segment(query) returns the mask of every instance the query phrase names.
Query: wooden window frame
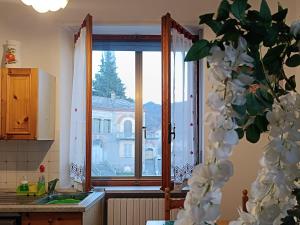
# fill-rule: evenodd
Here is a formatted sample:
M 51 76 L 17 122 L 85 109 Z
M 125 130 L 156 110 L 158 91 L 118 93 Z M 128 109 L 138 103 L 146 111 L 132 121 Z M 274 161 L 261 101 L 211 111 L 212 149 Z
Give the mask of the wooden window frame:
M 171 17 L 170 12 L 161 18 L 161 28 L 162 38 L 161 42 L 162 56 L 162 181 L 161 190 L 165 191 L 167 187 L 172 191 L 174 186 L 171 180 L 171 141 L 170 137 L 171 131 L 171 29 L 176 29 L 179 33 L 183 34 L 186 38 L 191 40 L 195 42 L 199 39 L 199 35 L 193 35 L 187 30 L 173 19 Z M 199 140 L 198 136 L 200 123 L 199 122 L 199 105 L 200 103 L 199 98 L 200 92 L 199 79 L 200 81 L 199 72 L 199 62 L 196 62 L 196 68 L 195 77 L 197 97 L 196 102 L 197 125 L 196 132 L 197 144 L 199 145 Z M 195 149 L 200 149 L 197 145 Z M 199 160 L 199 155 L 197 155 L 197 160 Z
M 170 117 L 170 110 L 166 107 L 162 107 L 162 171 L 162 176 L 158 177 L 152 177 L 140 176 L 142 163 L 140 148 L 135 146 L 136 155 L 134 156 L 139 158 L 139 163 L 135 163 L 135 171 L 138 171 L 135 177 L 118 177 L 92 178 L 90 172 L 90 181 L 92 186 L 161 186 L 162 188 L 167 187 L 171 187 L 172 183 L 170 179 L 171 175 L 171 158 L 170 153 L 166 153 L 166 147 L 168 147 L 168 126 L 164 120 Z M 168 14 L 162 18 L 162 35 L 94 35 L 92 37 L 92 41 L 99 41 L 103 42 L 107 41 L 132 42 L 161 42 L 162 46 L 161 49 L 163 64 L 170 61 L 170 56 L 165 54 L 166 51 L 170 51 L 170 38 L 168 42 L 163 43 L 162 36 L 170 32 L 170 28 L 176 28 L 187 37 L 195 41 L 200 37 L 196 35 L 192 35 L 173 20 L 171 18 L 169 14 Z M 166 77 L 162 79 L 162 106 L 164 101 L 170 101 L 170 97 L 168 93 L 170 82 L 166 83 Z M 199 66 L 197 66 L 197 75 L 195 79 L 197 83 L 197 92 L 199 96 Z M 170 73 L 170 68 L 162 67 L 162 76 L 166 76 L 166 74 Z M 92 96 L 92 89 L 90 85 L 90 89 L 87 90 L 87 96 L 88 94 L 91 102 Z M 135 127 L 136 131 L 142 126 L 137 121 Z M 137 103 L 135 104 L 142 104 L 142 98 L 136 99 Z M 136 141 L 136 145 L 140 145 L 142 142 Z M 88 164 L 91 172 L 91 160 Z M 90 140 L 93 134 L 90 131 Z M 199 106 L 199 98 L 196 99 Z M 198 128 L 199 130 L 199 121 L 197 121 Z M 136 70 L 141 70 L 141 68 L 136 68 Z M 92 151 L 90 147 L 90 153 Z
M 142 130 L 141 115 L 142 95 L 136 95 L 136 102 L 135 119 L 136 117 L 135 126 L 135 131 L 137 137 L 135 141 L 135 176 L 131 177 L 91 177 L 91 182 L 93 186 L 161 186 L 161 176 L 157 177 L 151 176 L 142 176 L 142 154 L 140 150 L 142 149 L 142 136 L 141 132 Z M 109 42 L 113 41 L 124 42 L 161 42 L 161 35 L 93 35 L 93 41 L 105 42 L 105 41 Z M 142 52 L 136 52 L 135 57 L 136 85 L 137 93 L 141 93 L 142 81 L 141 77 L 142 75 Z M 89 90 L 90 94 L 93 92 Z

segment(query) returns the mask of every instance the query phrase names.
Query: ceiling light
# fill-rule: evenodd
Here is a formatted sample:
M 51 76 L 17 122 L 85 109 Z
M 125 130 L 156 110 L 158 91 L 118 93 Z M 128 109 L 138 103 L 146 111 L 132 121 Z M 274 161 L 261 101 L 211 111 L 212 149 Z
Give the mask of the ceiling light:
M 68 0 L 20 0 L 26 5 L 31 5 L 36 11 L 40 13 L 44 13 L 50 11 L 57 11 L 57 10 L 65 8 L 68 2 Z

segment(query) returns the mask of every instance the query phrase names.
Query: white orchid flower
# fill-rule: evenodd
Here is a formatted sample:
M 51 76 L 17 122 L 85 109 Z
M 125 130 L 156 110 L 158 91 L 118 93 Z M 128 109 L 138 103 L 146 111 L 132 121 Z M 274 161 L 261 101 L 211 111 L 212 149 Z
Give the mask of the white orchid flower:
M 241 51 L 247 51 L 247 43 L 246 39 L 241 36 L 240 35 L 238 42 L 238 49 Z
M 195 221 L 194 221 L 192 216 L 190 212 L 186 210 L 180 210 L 177 215 L 177 219 L 174 224 L 175 225 L 194 225 L 195 223 Z
M 249 213 L 243 212 L 240 208 L 238 211 L 240 216 L 239 220 L 230 222 L 229 225 L 258 225 L 258 223 L 255 217 Z
M 225 54 L 225 52 L 221 50 L 221 48 L 217 46 L 213 46 L 210 50 L 210 56 L 207 57 L 207 59 L 208 63 L 212 65 L 213 64 L 219 64 L 223 61 Z
M 300 35 L 300 20 L 296 20 L 298 21 L 294 21 L 291 25 L 290 30 L 291 34 L 293 34 L 295 38 L 296 37 Z
M 254 80 L 254 78 L 250 76 L 243 73 L 241 73 L 233 82 L 239 81 L 239 83 L 243 85 L 243 86 L 252 84 Z
M 221 160 L 217 162 L 218 172 L 215 176 L 216 183 L 218 181 L 220 181 L 227 182 L 229 179 L 233 174 L 233 165 L 231 161 L 227 160 Z
M 216 66 L 212 66 L 210 70 L 212 74 L 215 79 L 216 80 L 220 82 L 222 82 L 226 79 L 231 77 L 232 69 L 229 69 L 231 68 L 224 65 L 218 65 Z
M 286 145 L 288 145 L 286 149 L 283 153 L 283 161 L 289 164 L 294 164 L 299 162 L 300 160 L 300 146 L 296 143 L 292 141 L 288 141 Z
M 207 99 L 207 105 L 209 105 L 212 109 L 216 111 L 220 111 L 224 109 L 225 105 L 223 100 L 221 98 L 217 93 L 209 93 Z
M 222 159 L 226 159 L 230 156 L 232 155 L 232 149 L 233 151 L 232 145 L 223 143 L 222 144 L 218 144 L 217 146 L 212 148 L 211 150 L 214 151 L 214 154 L 218 160 Z
M 261 211 L 258 218 L 259 218 L 260 223 L 266 225 L 273 225 L 273 221 L 279 216 L 281 210 L 280 209 L 278 205 L 279 204 L 271 204 L 269 205 L 264 205 L 264 206 Z
M 222 141 L 226 144 L 235 145 L 239 142 L 239 138 L 237 133 L 236 131 L 232 129 L 233 130 L 228 130 L 228 131 L 224 133 L 224 141 Z
M 216 221 L 219 217 L 220 215 L 220 205 L 218 204 L 208 204 L 206 209 L 206 213 L 205 214 L 203 218 L 202 216 L 202 220 L 206 221 L 210 221 L 212 222 Z M 214 224 L 213 222 L 212 224 Z
M 246 90 L 243 86 L 238 85 L 237 82 L 233 82 L 238 79 L 236 79 L 232 82 L 229 81 L 227 84 L 228 92 L 227 90 L 227 95 L 226 97 L 230 99 L 229 102 L 235 105 L 244 105 L 246 102 L 245 94 Z

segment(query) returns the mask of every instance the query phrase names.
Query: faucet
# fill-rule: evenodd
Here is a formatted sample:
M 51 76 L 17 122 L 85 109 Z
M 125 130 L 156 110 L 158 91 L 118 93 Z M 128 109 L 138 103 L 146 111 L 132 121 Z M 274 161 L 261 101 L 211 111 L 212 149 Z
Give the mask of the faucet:
M 56 185 L 59 180 L 60 179 L 55 178 L 57 179 L 52 180 L 48 182 L 48 195 L 50 195 L 54 194 L 55 189 Z

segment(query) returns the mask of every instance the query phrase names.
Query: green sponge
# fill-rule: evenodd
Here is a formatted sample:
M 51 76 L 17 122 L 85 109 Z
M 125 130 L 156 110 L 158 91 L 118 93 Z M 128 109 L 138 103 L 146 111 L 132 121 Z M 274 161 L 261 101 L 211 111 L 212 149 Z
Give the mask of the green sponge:
M 48 204 L 77 204 L 81 201 L 80 200 L 74 199 L 64 199 L 60 200 L 53 200 L 47 203 Z

